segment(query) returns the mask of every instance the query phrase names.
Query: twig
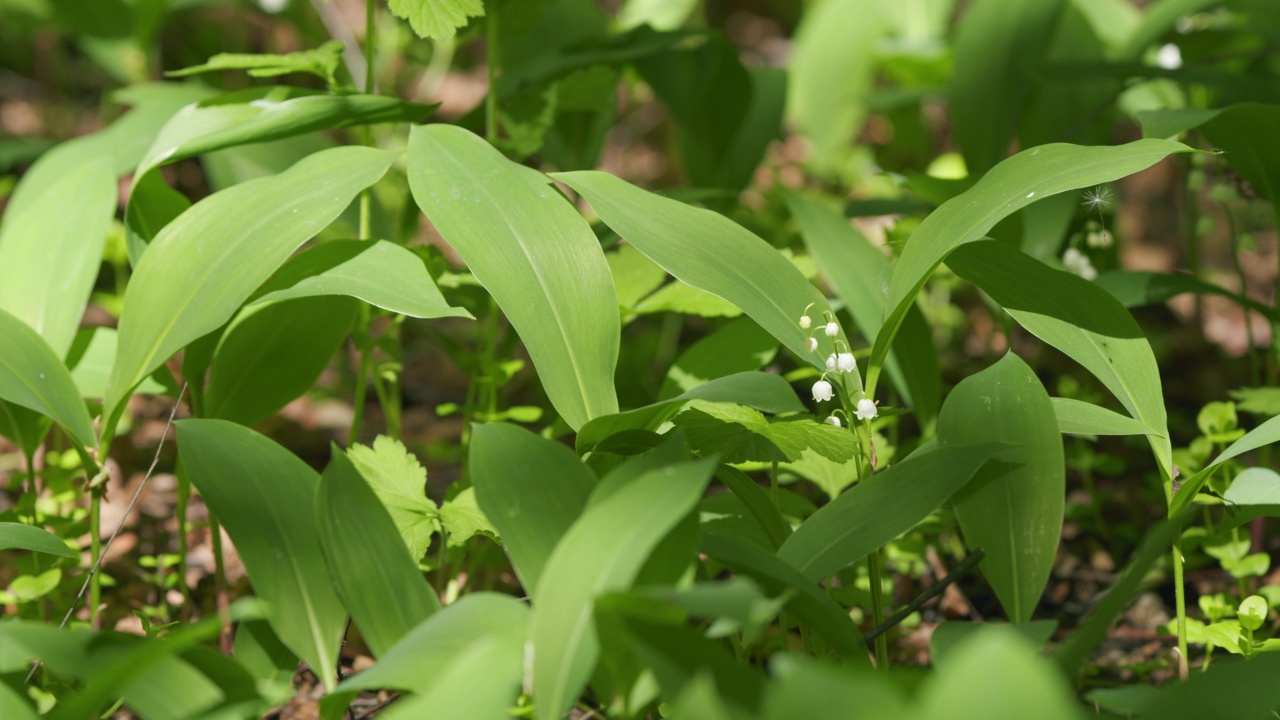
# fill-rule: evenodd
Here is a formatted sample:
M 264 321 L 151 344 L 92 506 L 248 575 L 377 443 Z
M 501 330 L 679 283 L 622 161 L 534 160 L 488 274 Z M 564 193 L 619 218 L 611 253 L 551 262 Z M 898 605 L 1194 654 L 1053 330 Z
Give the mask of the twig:
M 952 569 L 945 577 L 926 588 L 921 595 L 892 615 L 864 636 L 864 642 L 870 642 L 907 618 L 910 614 L 919 610 L 930 600 L 943 592 L 962 575 L 977 565 L 985 555 L 984 550 L 978 549 L 973 551 Z
M 184 382 L 167 421 L 165 429 L 159 441 L 155 455 L 147 471 L 127 506 L 116 527 L 103 546 L 98 558 L 86 577 L 78 594 L 59 625 L 59 629 L 64 628 L 78 607 L 88 589 L 93 578 L 100 568 L 111 546 L 123 528 L 130 514 L 134 508 L 147 482 L 152 475 L 159 462 L 162 449 L 165 441 L 187 388 L 187 384 Z M 25 680 L 30 682 L 42 664 L 38 659 Z

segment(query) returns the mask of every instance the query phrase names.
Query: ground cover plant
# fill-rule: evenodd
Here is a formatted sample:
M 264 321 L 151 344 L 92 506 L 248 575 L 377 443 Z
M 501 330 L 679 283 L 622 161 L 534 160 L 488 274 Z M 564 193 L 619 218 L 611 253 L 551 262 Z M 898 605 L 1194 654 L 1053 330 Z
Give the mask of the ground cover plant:
M 1280 9 L 1273 0 L 723 0 L 172 0 L 0 0 L 0 693 L 0 718 L 943 718 L 1039 717 L 1264 718 L 1280 716 L 1279 517 L 1280 315 Z

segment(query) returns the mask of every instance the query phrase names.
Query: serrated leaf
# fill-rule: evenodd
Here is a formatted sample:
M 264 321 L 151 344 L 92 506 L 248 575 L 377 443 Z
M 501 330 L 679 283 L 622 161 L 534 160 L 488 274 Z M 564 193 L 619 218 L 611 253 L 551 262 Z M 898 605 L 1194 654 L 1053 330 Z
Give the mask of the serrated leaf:
M 313 74 L 331 84 L 335 84 L 335 74 L 341 61 L 344 43 L 338 40 L 331 40 L 314 49 L 283 54 L 257 54 L 221 53 L 213 55 L 206 63 L 164 73 L 168 77 L 184 77 L 202 73 L 224 70 L 246 70 L 251 77 L 272 77 L 297 72 Z
M 414 560 L 424 555 L 435 531 L 439 512 L 434 502 L 425 495 L 427 471 L 400 441 L 386 436 L 378 436 L 372 446 L 354 445 L 347 451 L 349 457 L 391 515 Z
M 766 430 L 767 436 L 780 446 L 795 451 L 793 460 L 798 459 L 803 450 L 811 450 L 826 459 L 840 464 L 851 459 L 856 451 L 856 444 L 853 434 L 848 430 L 806 418 L 795 418 L 773 421 Z
M 452 500 L 447 501 L 440 507 L 439 516 L 441 524 L 445 532 L 450 546 L 461 546 L 473 536 L 481 534 L 498 537 L 497 531 L 477 504 L 474 487 L 462 491 Z
M 482 0 L 388 0 L 389 7 L 395 15 L 409 21 L 412 28 L 420 37 L 438 40 L 446 40 L 452 38 L 458 29 L 467 24 L 469 17 L 477 17 L 485 15 Z

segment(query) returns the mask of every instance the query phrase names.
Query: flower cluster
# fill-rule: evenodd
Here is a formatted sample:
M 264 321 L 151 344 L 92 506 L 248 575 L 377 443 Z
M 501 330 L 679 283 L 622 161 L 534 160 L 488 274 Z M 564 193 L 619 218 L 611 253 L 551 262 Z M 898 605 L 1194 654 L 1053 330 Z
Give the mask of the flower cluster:
M 1067 270 L 1087 280 L 1093 281 L 1097 276 L 1097 272 L 1086 254 L 1073 247 L 1067 249 L 1064 253 L 1062 261 Z
M 837 352 L 829 354 L 825 362 L 827 370 L 812 387 L 812 395 L 815 402 L 829 402 L 834 396 L 834 386 L 826 379 L 827 373 L 857 373 L 856 358 L 839 340 L 835 340 Z M 813 329 L 814 334 L 820 329 L 827 337 L 838 338 L 841 329 L 829 311 L 824 313 L 824 322 L 815 327 L 813 319 L 807 313 L 814 303 L 810 303 L 805 309 L 798 322 L 800 328 L 806 330 Z M 872 400 L 865 398 L 858 401 L 856 413 L 857 420 L 869 420 L 877 416 L 877 408 Z M 811 333 L 806 342 L 806 350 L 811 353 L 816 351 L 819 345 L 818 339 Z M 833 414 L 825 419 L 825 423 L 842 428 L 841 419 Z

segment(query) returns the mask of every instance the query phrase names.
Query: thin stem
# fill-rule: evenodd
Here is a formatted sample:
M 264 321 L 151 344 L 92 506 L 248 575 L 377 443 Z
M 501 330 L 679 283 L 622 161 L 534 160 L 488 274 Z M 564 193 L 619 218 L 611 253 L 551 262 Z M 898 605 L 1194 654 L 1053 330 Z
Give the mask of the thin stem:
M 208 516 L 211 543 L 215 564 L 214 580 L 215 584 L 215 604 L 218 614 L 224 618 L 230 603 L 228 594 L 220 524 L 211 509 Z M 220 635 L 220 650 L 227 655 L 232 655 L 232 637 L 230 633 L 232 627 L 230 622 L 226 622 Z
M 1182 545 L 1182 533 L 1178 530 L 1174 535 L 1172 546 L 1172 559 L 1175 588 L 1176 631 L 1180 656 L 1180 668 L 1185 669 L 1188 656 L 1186 626 L 1186 605 Z M 1172 508 L 1173 498 L 1172 479 L 1167 478 L 1162 481 L 1165 492 L 1168 507 Z
M 177 505 L 176 512 L 178 524 L 178 549 L 179 561 L 177 570 L 178 574 L 177 584 L 182 597 L 183 604 L 181 618 L 189 620 L 191 615 L 191 594 L 186 578 L 186 557 L 188 552 L 187 523 L 187 513 L 190 496 L 190 482 L 180 461 L 176 470 L 178 485 Z
M 1240 288 L 1240 296 L 1247 299 L 1247 281 L 1240 257 L 1241 250 L 1234 215 L 1228 205 L 1223 202 L 1222 209 L 1228 224 L 1229 236 L 1232 249 L 1232 258 Z M 1241 308 L 1244 314 L 1246 335 L 1248 343 L 1246 355 L 1251 382 L 1255 387 L 1261 383 L 1260 373 L 1256 355 L 1256 343 L 1252 326 L 1252 314 L 1248 305 L 1242 303 Z
M 868 561 L 872 599 L 873 620 L 877 627 L 885 623 L 883 590 L 882 583 L 883 569 L 882 565 L 881 548 L 877 548 L 870 553 Z M 886 635 L 882 633 L 875 636 L 875 653 L 877 669 L 887 670 L 889 666 Z
M 914 600 L 887 618 L 884 622 L 879 624 L 864 636 L 864 641 L 878 639 L 890 629 L 905 620 L 910 614 L 919 610 L 930 600 L 943 592 L 963 575 L 977 565 L 985 557 L 985 552 L 981 548 L 974 550 L 951 570 L 945 577 L 929 586 Z
M 102 547 L 100 531 L 102 487 L 95 487 L 90 489 L 90 512 L 89 516 L 90 548 L 90 565 L 94 568 L 98 567 L 102 558 Z M 99 627 L 98 609 L 100 604 L 101 589 L 99 573 L 93 572 L 89 580 L 89 617 L 91 627 L 96 631 Z
M 498 128 L 496 82 L 498 63 L 498 9 L 496 5 L 486 6 L 486 55 L 488 90 L 485 105 L 486 133 L 486 140 L 491 144 L 495 143 L 498 138 Z
M 348 440 L 349 446 L 358 442 L 363 419 L 367 393 L 367 379 L 369 375 L 371 360 L 370 341 L 369 334 L 370 314 L 369 305 L 361 303 L 358 310 L 359 314 L 356 332 L 357 344 L 359 352 L 359 360 L 354 390 L 353 405 L 353 418 Z

